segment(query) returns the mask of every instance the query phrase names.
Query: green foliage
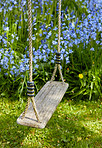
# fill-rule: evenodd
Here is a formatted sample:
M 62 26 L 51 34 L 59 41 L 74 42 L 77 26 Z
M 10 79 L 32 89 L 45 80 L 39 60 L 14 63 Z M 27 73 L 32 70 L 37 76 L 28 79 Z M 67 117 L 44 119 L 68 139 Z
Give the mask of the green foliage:
M 63 58 L 62 65 L 62 70 L 65 81 L 69 83 L 69 88 L 67 93 L 71 98 L 75 98 L 84 99 L 97 99 L 102 97 L 101 89 L 102 83 L 101 78 L 102 80 L 102 65 L 101 67 L 102 59 L 101 45 L 95 43 L 96 41 L 100 41 L 101 37 L 101 33 L 96 31 L 97 35 L 96 39 L 94 40 L 89 37 L 90 43 L 89 41 L 87 46 L 85 42 L 73 46 L 71 50 L 74 52 L 68 54 L 70 63 L 66 64 L 66 60 L 63 54 Z M 19 11 L 19 7 L 13 7 L 12 10 L 5 14 L 5 18 L 4 15 L 3 9 L 1 13 L 0 24 L 0 31 L 3 37 L 6 33 L 7 41 L 7 46 L 6 50 L 9 50 L 9 46 L 11 49 L 11 51 L 14 50 L 14 62 L 16 66 L 20 67 L 20 62 L 24 63 L 22 59 L 24 53 L 28 59 L 28 48 L 25 51 L 25 47 L 28 47 L 28 43 L 27 39 L 28 37 L 28 32 L 27 30 L 28 26 L 28 22 L 24 20 L 28 18 L 26 9 L 26 5 Z M 36 41 L 33 41 L 33 47 L 35 47 L 35 51 L 45 49 L 40 47 L 41 43 L 41 40 L 45 39 L 45 32 L 49 32 L 47 27 L 51 27 L 51 20 L 53 23 L 51 31 L 51 35 L 46 42 L 49 49 L 55 51 L 54 47 L 56 50 L 58 45 L 52 46 L 52 41 L 56 39 L 55 37 L 57 34 L 57 30 L 53 30 L 58 24 L 58 11 L 56 11 L 58 1 L 56 0 L 51 4 L 43 1 L 43 12 L 41 16 L 41 9 L 36 8 L 36 16 L 34 11 L 32 19 L 33 21 L 33 34 L 35 37 Z M 77 32 L 83 31 L 84 26 L 84 22 L 78 31 L 77 29 L 83 20 L 81 14 L 85 13 L 85 18 L 88 14 L 86 6 L 82 4 L 84 1 L 77 0 L 77 2 L 74 0 L 69 1 L 63 0 L 62 3 L 62 17 L 65 17 L 62 20 L 62 32 L 68 27 L 70 31 L 74 31 L 72 32 L 65 33 L 65 36 L 69 34 L 70 38 L 64 41 L 68 41 L 68 44 L 72 42 L 74 37 L 71 38 L 71 35 L 77 30 Z M 10 74 L 9 68 L 5 69 L 1 68 L 0 77 L 0 87 L 1 85 L 0 92 L 1 96 L 13 96 L 21 99 L 23 95 L 26 95 L 26 90 L 28 77 L 28 72 L 22 73 L 15 79 L 15 76 Z M 36 72 L 33 74 L 33 78 L 35 85 L 35 94 L 38 92 L 46 81 L 50 80 L 54 68 L 54 64 L 51 64 L 51 60 L 53 59 L 51 50 L 48 57 L 47 63 L 44 63 L 44 61 L 39 61 L 39 55 L 35 63 L 38 64 L 40 68 L 35 68 L 35 64 L 33 66 Z M 63 49 L 68 47 L 65 52 L 69 52 L 69 44 L 65 46 L 61 43 Z M 40 6 L 40 0 L 37 4 L 32 3 L 32 9 L 36 6 Z M 2 26 L 6 21 L 6 27 L 9 27 L 9 29 L 4 30 Z M 22 0 L 18 0 L 18 4 L 20 7 Z M 79 78 L 79 74 L 83 74 L 83 79 Z M 89 51 L 93 46 L 96 51 Z M 59 81 L 59 76 L 56 75 L 55 79 Z M 74 9 L 74 15 L 73 19 L 71 13 Z M 46 25 L 44 29 L 40 29 L 42 25 Z M 3 43 L 0 48 L 6 48 Z M 13 66 L 9 61 L 9 67 Z M 80 39 L 80 35 L 75 38 Z M 65 22 L 66 28 L 63 26 Z M 72 28 L 70 28 L 71 22 L 72 24 Z M 61 41 L 62 42 L 65 40 L 62 38 Z M 20 77 L 23 73 L 24 77 Z M 67 10 L 64 9 L 68 6 Z M 14 39 L 13 43 L 10 42 Z M 9 75 L 5 75 L 6 72 Z M 17 21 L 15 24 L 15 19 Z M 53 17 L 50 15 L 53 14 Z M 49 11 L 47 11 L 48 9 L 49 7 Z M 64 12 L 67 11 L 67 13 Z M 41 34 L 41 36 L 38 35 Z M 15 38 L 18 37 L 18 39 Z M 87 27 L 86 30 L 87 32 Z
M 75 51 L 71 54 L 70 55 L 70 60 L 71 62 L 66 69 L 65 77 L 66 81 L 70 84 L 68 92 L 67 92 L 71 98 L 82 99 L 89 99 L 89 100 L 93 99 L 97 99 L 102 97 L 102 64 L 101 66 L 102 60 L 102 56 L 101 47 L 97 47 L 97 44 L 92 41 L 91 42 L 91 46 L 89 44 L 87 47 L 83 48 L 80 48 L 83 46 L 81 43 L 78 51 L 76 47 L 73 47 L 73 51 Z M 91 47 L 93 47 L 95 48 L 95 51 L 90 51 Z M 82 77 L 81 79 L 80 75 L 81 73 Z
M 9 148 L 10 147 L 32 148 L 35 147 L 35 148 L 46 147 L 52 148 L 56 147 L 81 148 L 91 148 L 95 147 L 100 148 L 102 144 L 102 136 L 101 132 L 102 126 L 101 112 L 102 108 L 102 101 L 80 101 L 78 102 L 70 100 L 68 101 L 62 101 L 53 115 L 51 119 L 48 123 L 45 129 L 37 129 L 29 127 L 19 125 L 15 122 L 20 114 L 24 109 L 25 103 L 21 104 L 20 103 L 19 101 L 11 101 L 4 98 L 1 98 L 0 103 L 0 143 L 1 147 Z
M 70 98 L 83 99 L 90 99 L 88 100 L 100 98 L 102 97 L 102 92 L 101 94 L 102 90 L 102 83 L 101 78 L 102 80 L 99 69 L 95 69 L 95 71 L 92 69 L 91 69 L 87 72 L 85 72 L 81 73 L 81 71 L 77 71 L 77 70 L 73 68 L 69 70 L 71 71 L 69 72 L 68 73 L 68 74 L 66 78 L 70 85 L 70 87 L 67 93 L 72 97 Z M 80 74 L 84 77 L 82 78 L 79 77 Z
M 3 70 L 1 74 L 0 72 L 0 96 L 11 97 L 12 96 L 16 97 L 15 96 L 17 97 L 18 95 L 18 91 L 16 90 L 18 87 L 19 82 L 21 78 L 20 77 L 16 79 L 16 81 L 13 80 L 15 79 L 10 73 L 9 75 L 5 75 L 3 74 L 4 72 Z
M 68 10 L 70 13 L 73 9 L 75 11 L 76 15 L 76 17 L 80 18 L 83 12 L 84 13 L 87 15 L 88 13 L 87 12 L 87 8 L 86 7 L 82 8 L 81 6 L 83 1 L 77 0 L 77 2 L 74 1 L 76 0 L 70 0 L 72 1 L 68 0 L 70 1 L 64 0 L 62 2 L 62 10 L 65 10 L 66 6 L 68 6 Z

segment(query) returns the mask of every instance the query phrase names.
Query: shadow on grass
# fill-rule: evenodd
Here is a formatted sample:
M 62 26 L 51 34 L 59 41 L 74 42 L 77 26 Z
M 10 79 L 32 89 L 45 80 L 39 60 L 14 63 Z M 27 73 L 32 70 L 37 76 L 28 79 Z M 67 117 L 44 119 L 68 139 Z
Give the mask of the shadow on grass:
M 15 147 L 19 148 L 22 144 L 22 142 L 29 132 L 30 128 L 31 127 L 26 127 L 18 125 L 16 121 L 21 111 L 18 110 L 20 109 L 16 106 L 18 105 L 13 103 L 15 102 L 11 102 L 10 101 L 9 106 L 7 102 L 3 103 L 5 102 L 1 103 L 0 101 L 1 105 L 0 103 L 1 107 L 0 105 L 1 110 L 0 108 L 1 111 L 0 112 L 1 112 L 0 117 L 0 144 L 2 148 L 7 148 L 5 147 L 10 148 L 8 147 L 13 148 L 17 148 Z
M 0 123 L 0 135 L 1 139 L 0 137 L 1 145 L 3 147 L 17 147 L 15 146 L 20 147 L 22 144 L 22 142 L 29 132 L 29 127 L 25 127 L 21 126 L 16 123 L 17 116 L 13 115 L 8 115 L 10 114 L 3 116 L 1 116 Z
M 58 110 L 56 110 L 56 111 L 51 119 L 48 123 L 46 129 L 47 127 L 50 131 L 46 137 L 48 137 L 48 140 L 52 139 L 52 145 L 56 147 L 74 148 L 91 148 L 102 147 L 102 134 L 101 134 L 95 131 L 87 125 L 86 125 L 82 123 L 87 122 L 85 118 L 84 120 L 84 115 L 80 114 L 80 116 L 74 113 L 69 112 L 71 113 L 68 114 L 67 112 L 65 113 Z M 94 121 L 92 121 L 92 126 L 94 125 Z M 90 122 L 91 122 L 90 118 L 89 121 Z M 102 133 L 102 129 L 101 132 Z M 78 103 L 77 104 L 78 106 Z

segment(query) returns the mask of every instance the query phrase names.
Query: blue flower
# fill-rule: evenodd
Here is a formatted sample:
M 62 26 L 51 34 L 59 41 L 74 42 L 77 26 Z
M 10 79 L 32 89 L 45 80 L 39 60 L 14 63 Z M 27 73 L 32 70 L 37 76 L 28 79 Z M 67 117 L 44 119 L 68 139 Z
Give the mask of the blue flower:
M 42 61 L 46 62 L 46 60 L 47 60 L 45 55 L 43 56 L 44 60 Z
M 101 42 L 97 40 L 96 43 L 99 44 Z
M 3 73 L 6 75 L 8 75 L 8 73 Z
M 0 34 L 0 39 L 1 41 L 2 37 Z
M 16 40 L 18 40 L 18 37 L 16 37 Z
M 9 27 L 4 27 L 4 31 L 9 31 Z
M 40 32 L 39 36 L 42 37 L 42 34 Z
M 61 51 L 61 53 L 65 53 L 65 49 L 62 48 Z
M 69 49 L 69 53 L 73 53 L 72 49 Z
M 24 78 L 24 75 L 22 73 L 21 77 Z
M 26 65 L 25 68 L 27 70 L 29 70 L 29 65 Z
M 23 63 L 20 63 L 20 67 L 18 68 L 20 68 L 20 72 L 24 72 L 25 70 L 25 66 L 24 68 Z
M 21 29 L 21 26 L 18 26 L 19 29 Z
M 52 30 L 56 30 L 55 31 L 59 28 L 56 27 Z
M 14 38 L 15 37 L 14 34 L 10 35 Z
M 25 50 L 27 50 L 27 46 L 26 45 Z
M 33 37 L 32 36 L 32 40 L 35 40 L 37 38 Z
M 47 54 L 51 53 L 50 52 L 50 49 L 48 47 L 46 50 Z
M 23 60 L 25 61 L 23 62 L 28 64 L 29 63 L 29 59 L 27 58 L 26 58 Z
M 69 58 L 69 56 L 67 56 L 66 59 L 66 64 L 70 63 Z
M 93 47 L 89 50 L 94 51 L 94 48 Z
M 54 63 L 56 61 L 52 60 L 51 59 L 51 63 Z
M 53 27 L 53 21 L 51 21 L 51 27 Z
M 27 20 L 29 19 L 25 19 L 25 22 L 29 21 Z
M 43 32 L 43 34 L 47 35 L 47 32 Z
M 0 60 L 2 55 L 0 52 Z
M 44 44 L 43 47 L 45 49 L 48 47 L 47 44 Z
M 12 44 L 14 41 L 14 39 L 12 39 L 11 42 Z
M 54 45 L 57 45 L 57 42 L 56 41 L 52 41 L 53 46 Z
M 14 72 L 10 70 L 11 75 L 14 75 Z
M 0 8 L 0 12 L 2 12 L 2 8 Z
M 39 65 L 37 64 L 36 63 L 35 68 L 37 68 L 38 70 Z

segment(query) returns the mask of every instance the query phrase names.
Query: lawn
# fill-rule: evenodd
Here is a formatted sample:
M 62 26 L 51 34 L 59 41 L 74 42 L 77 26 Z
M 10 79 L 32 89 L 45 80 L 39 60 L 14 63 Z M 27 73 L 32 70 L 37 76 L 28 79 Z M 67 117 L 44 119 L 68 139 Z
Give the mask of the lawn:
M 3 98 L 0 101 L 0 138 L 1 136 L 0 141 L 1 148 L 37 148 L 57 148 L 55 147 L 64 148 L 62 147 L 69 148 L 101 148 L 102 146 L 102 101 L 98 100 L 99 101 L 81 101 L 69 100 L 65 98 L 62 101 L 58 106 L 55 112 L 45 128 L 43 129 L 39 129 L 23 126 L 17 124 L 16 121 L 22 111 L 23 111 L 26 104 L 24 101 L 21 105 L 19 101 L 11 101 L 11 99 L 7 99 Z

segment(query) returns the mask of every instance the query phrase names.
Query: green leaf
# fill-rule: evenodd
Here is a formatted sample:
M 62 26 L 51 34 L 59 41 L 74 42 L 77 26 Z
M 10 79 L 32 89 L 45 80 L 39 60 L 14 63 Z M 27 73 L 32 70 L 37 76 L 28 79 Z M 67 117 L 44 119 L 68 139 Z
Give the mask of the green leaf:
M 85 91 L 86 91 L 86 88 L 84 88 L 80 90 L 71 97 L 72 98 L 76 97 L 80 95 Z

